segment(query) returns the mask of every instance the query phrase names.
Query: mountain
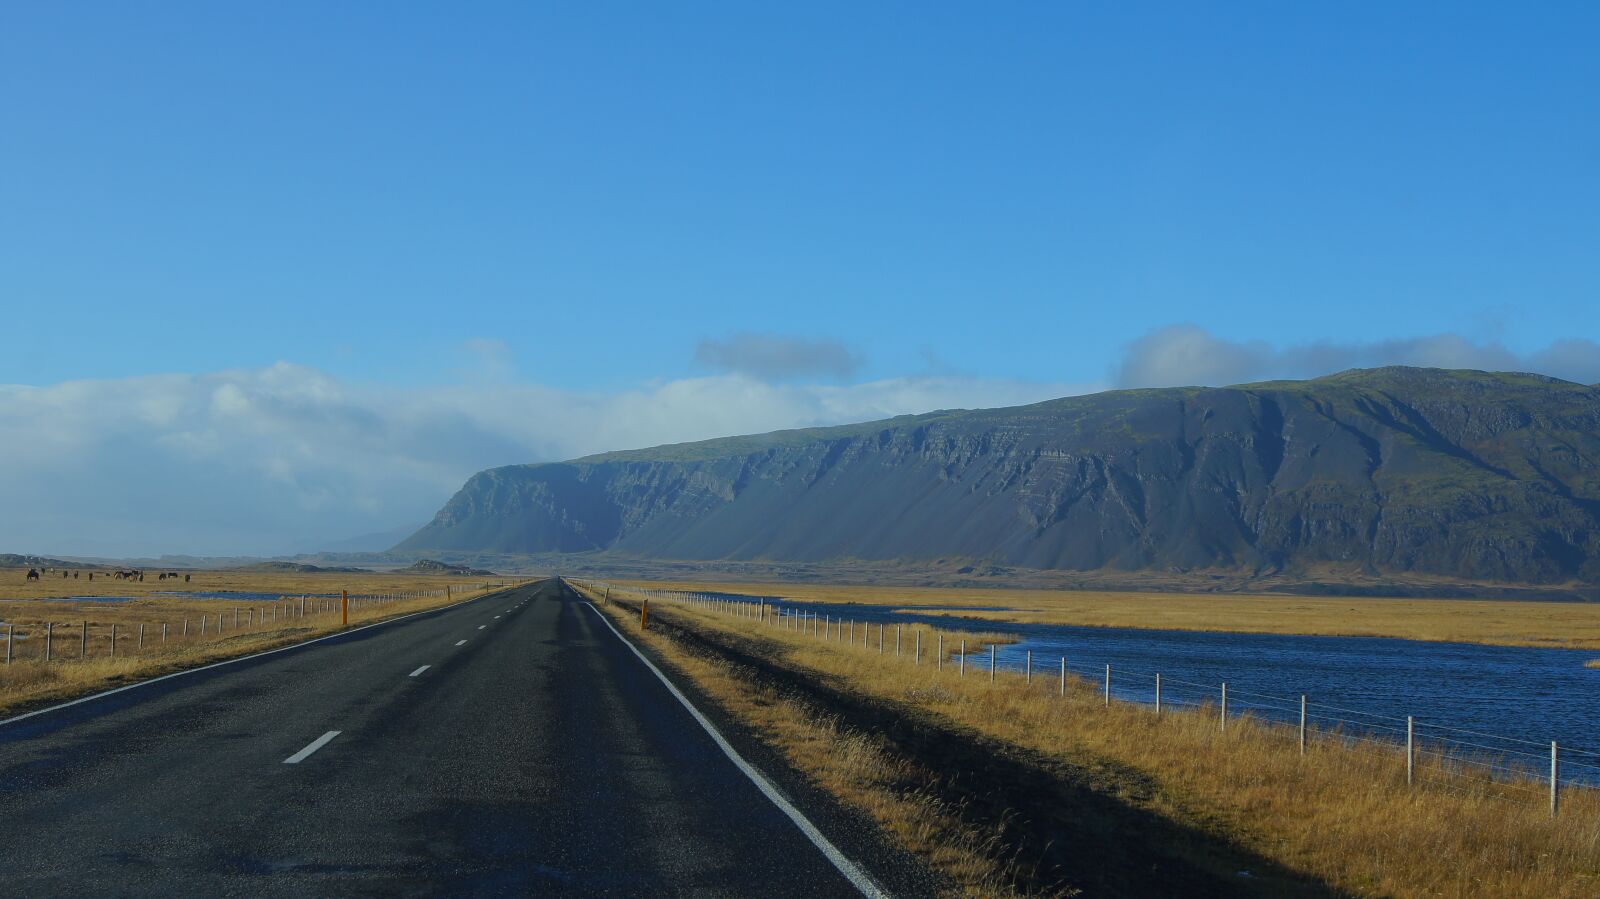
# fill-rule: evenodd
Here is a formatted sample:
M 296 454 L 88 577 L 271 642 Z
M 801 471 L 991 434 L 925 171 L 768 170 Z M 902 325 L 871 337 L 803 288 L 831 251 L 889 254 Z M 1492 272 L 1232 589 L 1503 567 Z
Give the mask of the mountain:
M 430 559 L 422 559 L 401 570 L 401 573 L 457 575 L 466 576 L 493 576 L 494 572 L 487 570 L 458 565 L 449 564 Z
M 647 558 L 694 560 L 929 560 L 955 558 L 1044 569 L 1193 571 L 1414 573 L 1517 583 L 1600 581 L 1600 389 L 1535 375 L 1410 368 L 1353 370 L 1324 378 L 1225 387 L 1113 391 L 1013 408 L 940 412 L 847 426 L 782 432 L 603 454 L 566 462 L 497 468 L 474 475 L 429 524 L 396 547 L 396 551 L 581 552 L 600 550 Z

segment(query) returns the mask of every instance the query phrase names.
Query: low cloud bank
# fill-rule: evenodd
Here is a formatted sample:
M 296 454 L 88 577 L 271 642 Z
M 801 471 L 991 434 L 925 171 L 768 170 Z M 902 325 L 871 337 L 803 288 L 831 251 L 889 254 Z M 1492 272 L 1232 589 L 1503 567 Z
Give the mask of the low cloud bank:
M 1215 386 L 1266 380 L 1309 378 L 1349 369 L 1399 365 L 1540 373 L 1585 384 L 1600 384 L 1600 343 L 1580 338 L 1562 339 L 1535 353 L 1519 354 L 1496 341 L 1478 342 L 1452 333 L 1360 343 L 1317 342 L 1279 348 L 1260 341 L 1231 341 L 1190 323 L 1156 329 L 1130 344 L 1112 379 L 1118 387 Z
M 955 377 L 906 377 L 846 386 L 773 384 L 738 373 L 679 380 L 617 394 L 587 394 L 526 384 L 496 383 L 402 389 L 351 384 L 305 366 L 282 363 L 260 370 L 70 382 L 48 386 L 0 386 L 0 444 L 7 447 L 0 478 L 0 551 L 117 555 L 273 553 L 396 526 L 396 522 L 425 521 L 471 473 L 489 467 L 736 434 L 858 421 L 941 408 L 1012 405 L 1093 389 L 1093 385 L 1037 384 Z

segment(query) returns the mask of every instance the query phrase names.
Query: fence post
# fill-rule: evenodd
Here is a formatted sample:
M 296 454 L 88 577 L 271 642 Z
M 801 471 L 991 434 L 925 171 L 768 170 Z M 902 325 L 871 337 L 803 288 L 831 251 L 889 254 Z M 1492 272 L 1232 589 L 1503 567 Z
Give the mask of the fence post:
M 348 626 L 348 614 L 349 610 L 348 597 L 348 590 L 341 590 L 341 604 L 342 626 Z
M 111 651 L 110 656 L 114 659 L 116 655 L 117 624 L 113 623 L 111 627 L 111 638 L 110 643 Z
M 1300 754 L 1305 755 L 1307 750 L 1307 697 L 1303 693 L 1300 698 L 1299 743 Z
M 182 636 L 186 638 L 188 634 L 188 620 L 186 617 L 183 621 Z
M 168 625 L 166 622 L 162 622 L 162 626 L 161 637 L 163 643 L 167 642 L 168 636 Z
M 87 634 L 87 620 L 82 621 L 82 627 L 80 645 L 80 660 L 86 658 Z
M 305 614 L 305 602 L 306 598 L 303 594 L 300 598 L 299 611 L 299 617 L 304 618 Z
M 1552 818 L 1557 817 L 1559 800 L 1559 771 L 1558 746 L 1556 741 L 1552 741 L 1550 759 L 1550 779 L 1549 786 L 1550 814 Z
M 45 653 L 44 658 L 46 662 L 50 661 L 52 657 L 52 640 L 53 622 L 47 622 L 46 627 Z
M 144 643 L 145 624 L 141 622 L 139 626 L 137 645 L 137 649 L 142 650 Z
M 1414 784 L 1415 753 L 1414 748 L 1414 720 L 1412 716 L 1407 716 L 1406 723 L 1406 746 L 1407 780 L 1408 787 Z
M 1109 708 L 1111 695 L 1111 666 L 1106 663 L 1105 668 L 1104 697 L 1104 705 Z
M 1155 676 L 1155 714 L 1158 718 L 1161 713 L 1162 696 L 1161 687 L 1161 676 L 1158 672 Z

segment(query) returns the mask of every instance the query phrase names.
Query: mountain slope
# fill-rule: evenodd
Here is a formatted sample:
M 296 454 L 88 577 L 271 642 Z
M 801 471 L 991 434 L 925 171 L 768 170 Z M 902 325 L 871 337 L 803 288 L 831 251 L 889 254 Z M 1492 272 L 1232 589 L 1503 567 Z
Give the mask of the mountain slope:
M 1332 566 L 1534 583 L 1600 579 L 1600 390 L 1536 375 L 1389 368 L 1349 372 L 1304 382 L 1110 392 L 1006 409 L 940 412 L 864 424 L 707 441 L 485 471 L 473 476 L 427 525 L 396 549 L 518 553 L 608 550 L 657 558 L 795 560 L 973 558 L 1036 568 L 1278 571 Z

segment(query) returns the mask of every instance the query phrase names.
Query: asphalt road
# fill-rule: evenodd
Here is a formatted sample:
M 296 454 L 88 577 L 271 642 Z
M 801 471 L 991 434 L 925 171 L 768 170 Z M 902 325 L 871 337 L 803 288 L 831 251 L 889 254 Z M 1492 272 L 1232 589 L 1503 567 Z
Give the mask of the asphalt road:
M 860 894 L 802 831 L 744 775 L 632 651 L 558 581 L 548 581 L 400 622 L 146 686 L 0 726 L 0 892 L 9 895 L 386 895 L 847 896 Z

